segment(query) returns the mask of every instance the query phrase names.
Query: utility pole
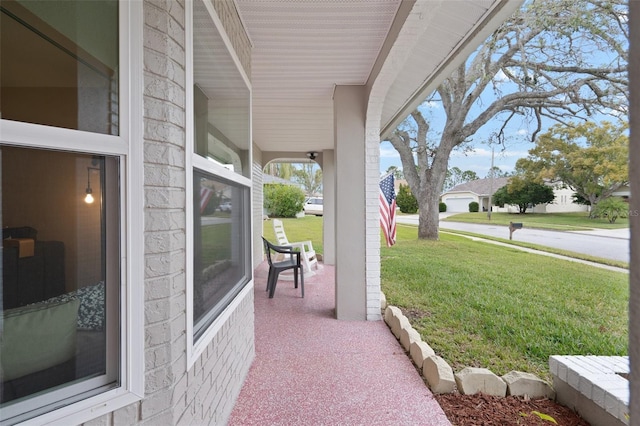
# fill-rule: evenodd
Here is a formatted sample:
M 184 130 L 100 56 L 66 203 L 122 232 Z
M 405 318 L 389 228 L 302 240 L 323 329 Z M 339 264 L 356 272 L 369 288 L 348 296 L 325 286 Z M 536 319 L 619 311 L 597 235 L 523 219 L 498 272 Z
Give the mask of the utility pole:
M 490 169 L 490 184 L 488 208 L 487 216 L 489 221 L 491 220 L 492 206 L 493 182 L 494 184 L 494 147 L 492 146 L 491 168 Z

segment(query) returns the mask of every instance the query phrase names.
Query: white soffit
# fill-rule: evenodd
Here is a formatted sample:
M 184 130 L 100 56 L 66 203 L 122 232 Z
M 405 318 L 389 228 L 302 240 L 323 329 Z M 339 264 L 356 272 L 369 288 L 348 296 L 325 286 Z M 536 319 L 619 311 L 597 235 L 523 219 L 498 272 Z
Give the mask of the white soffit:
M 391 27 L 401 0 L 236 0 L 237 8 L 253 46 L 251 76 L 253 100 L 253 139 L 263 151 L 278 151 L 301 152 L 333 149 L 333 105 L 332 96 L 335 85 L 363 85 L 367 82 Z M 407 38 L 407 43 L 414 43 L 411 59 L 398 75 L 388 93 L 383 110 L 383 125 L 392 120 L 396 113 L 403 110 L 410 99 L 467 36 L 500 0 L 418 0 L 417 5 L 425 12 L 408 17 L 426 22 L 418 40 Z
M 523 0 L 428 0 L 418 1 L 407 21 L 418 16 L 419 21 L 426 21 L 422 25 L 424 32 L 418 36 L 409 56 L 388 92 L 383 105 L 381 124 L 383 133 L 391 131 L 407 116 L 460 64 L 503 22 L 511 16 L 522 4 Z M 409 44 L 411 39 L 402 38 L 402 30 L 399 41 Z
M 254 140 L 262 150 L 303 152 L 333 149 L 333 89 L 335 85 L 364 85 L 367 80 L 393 21 L 400 1 L 393 0 L 236 0 L 237 7 L 253 46 L 251 75 L 253 98 L 253 130 Z

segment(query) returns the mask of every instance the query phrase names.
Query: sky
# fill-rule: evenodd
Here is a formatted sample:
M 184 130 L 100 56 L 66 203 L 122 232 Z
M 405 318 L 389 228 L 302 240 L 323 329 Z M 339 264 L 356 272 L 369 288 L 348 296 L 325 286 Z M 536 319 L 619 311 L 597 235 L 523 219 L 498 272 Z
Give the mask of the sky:
M 462 171 L 470 170 L 476 173 L 479 178 L 487 177 L 492 161 L 492 146 L 487 142 L 492 139 L 491 135 L 500 129 L 506 117 L 498 115 L 478 130 L 467 145 L 466 151 L 458 149 L 453 151 L 449 159 L 448 168 L 458 167 Z M 515 116 L 505 129 L 504 133 L 505 141 L 504 146 L 493 143 L 495 149 L 494 166 L 499 168 L 503 172 L 513 172 L 517 159 L 528 157 L 528 151 L 535 146 L 531 139 L 532 132 L 536 131 L 534 123 L 527 121 L 526 117 Z M 501 93 L 514 93 L 516 88 L 504 72 L 500 71 L 493 78 L 492 84 L 488 85 L 481 97 L 481 101 L 476 103 L 472 108 L 466 122 L 474 118 L 496 98 L 492 87 L 498 88 Z M 419 108 L 432 129 L 442 129 L 445 118 L 445 113 L 440 103 L 425 101 Z M 403 169 L 398 153 L 389 142 L 381 142 L 380 147 L 380 172 L 383 176 L 391 165 Z M 596 66 L 610 64 L 615 57 L 614 53 L 595 49 L 593 44 L 587 40 L 584 44 L 583 58 Z M 545 132 L 556 123 L 548 119 L 543 118 L 541 133 Z M 614 116 L 597 116 L 590 119 L 597 121 L 601 120 L 616 121 Z M 430 134 L 430 139 L 437 139 L 436 135 Z M 514 74 L 518 73 L 517 69 Z
M 464 151 L 458 149 L 453 151 L 449 160 L 449 169 L 456 167 L 463 171 L 469 170 L 473 171 L 481 178 L 487 177 L 488 172 L 491 167 L 492 148 L 489 144 L 490 135 L 498 130 L 502 124 L 501 120 L 495 119 L 490 121 L 475 134 L 469 145 L 473 149 Z M 535 146 L 531 141 L 529 126 L 527 122 L 519 122 L 515 120 L 505 131 L 505 145 L 494 145 L 494 166 L 505 172 L 513 172 L 517 159 L 527 157 L 529 149 Z M 380 147 L 380 173 L 385 174 L 388 168 L 392 166 L 403 168 L 398 152 L 389 142 L 381 142 Z M 442 115 L 444 114 L 439 105 L 435 104 L 425 105 L 426 110 L 423 110 L 423 115 L 429 116 L 432 127 L 441 127 Z
M 486 177 L 491 166 L 491 162 L 492 152 L 490 146 L 484 144 L 475 147 L 469 152 L 454 151 L 450 157 L 448 168 L 458 167 L 462 171 L 470 170 L 475 172 L 478 177 L 482 178 Z M 528 141 L 524 140 L 519 143 L 510 145 L 504 152 L 500 146 L 494 147 L 494 166 L 499 167 L 502 172 L 513 172 L 517 159 L 526 157 L 529 149 L 533 148 L 533 144 Z M 395 166 L 402 170 L 403 167 L 400 160 L 399 154 L 391 144 L 383 141 L 380 145 L 380 173 L 384 174 L 390 166 Z
M 495 117 L 478 130 L 471 138 L 470 142 L 466 144 L 467 149 L 454 149 L 449 159 L 448 168 L 458 167 L 462 171 L 470 170 L 475 172 L 479 178 L 488 177 L 492 159 L 492 146 L 487 142 L 492 140 L 491 136 L 503 126 L 505 114 Z M 521 118 L 513 118 L 504 129 L 504 144 L 493 144 L 494 154 L 494 166 L 499 168 L 503 172 L 513 172 L 518 159 L 527 157 L 530 149 L 534 148 L 535 144 L 531 140 L 531 134 L 535 131 L 536 125 L 523 117 Z M 389 142 L 381 142 L 380 147 L 380 170 L 381 176 L 385 174 L 389 167 L 394 166 L 403 169 L 399 154 Z M 432 129 L 441 129 L 446 118 L 440 103 L 426 102 L 419 107 Z M 590 118 L 595 121 L 606 120 L 612 122 L 616 121 L 615 116 L 622 115 L 611 111 L 611 115 L 596 115 Z M 543 117 L 540 134 L 544 133 L 557 123 Z M 469 117 L 475 118 L 479 112 L 480 107 L 474 106 L 471 111 Z M 492 95 L 483 96 L 484 103 L 492 101 Z M 502 76 L 498 75 L 496 79 L 500 82 Z
M 473 149 L 454 149 L 450 157 L 448 168 L 458 167 L 462 171 L 470 170 L 475 172 L 479 178 L 487 177 L 492 162 L 492 147 L 488 142 L 491 138 L 491 134 L 498 131 L 503 124 L 498 115 L 492 119 L 474 134 L 470 143 L 466 145 Z M 513 172 L 517 159 L 526 157 L 529 151 L 534 145 L 531 141 L 530 133 L 534 126 L 525 120 L 512 119 L 505 130 L 505 145 L 494 145 L 494 166 L 499 167 L 502 172 Z M 441 104 L 436 102 L 424 102 L 419 108 L 432 129 L 442 129 L 446 117 Z M 380 146 L 380 171 L 383 175 L 391 165 L 403 169 L 397 150 L 388 142 L 382 142 Z M 493 79 L 495 85 L 499 86 L 504 83 L 508 83 L 508 78 L 501 70 Z M 481 98 L 486 102 L 490 102 L 494 99 L 488 88 Z M 482 108 L 474 105 L 469 116 L 475 118 Z

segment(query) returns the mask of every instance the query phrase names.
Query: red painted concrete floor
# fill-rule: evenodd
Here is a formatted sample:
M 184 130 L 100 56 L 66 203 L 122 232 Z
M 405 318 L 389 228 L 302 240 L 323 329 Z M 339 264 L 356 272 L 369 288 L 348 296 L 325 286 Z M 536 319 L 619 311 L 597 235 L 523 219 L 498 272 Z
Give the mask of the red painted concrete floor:
M 340 321 L 335 319 L 334 280 L 334 268 L 325 264 L 317 275 L 305 278 L 305 298 L 300 298 L 300 289 L 294 289 L 292 281 L 278 280 L 274 299 L 269 299 L 265 290 L 268 267 L 265 262 L 255 272 L 255 332 L 256 356 L 229 421 L 231 425 L 451 425 L 445 415 L 398 342 L 383 321 Z

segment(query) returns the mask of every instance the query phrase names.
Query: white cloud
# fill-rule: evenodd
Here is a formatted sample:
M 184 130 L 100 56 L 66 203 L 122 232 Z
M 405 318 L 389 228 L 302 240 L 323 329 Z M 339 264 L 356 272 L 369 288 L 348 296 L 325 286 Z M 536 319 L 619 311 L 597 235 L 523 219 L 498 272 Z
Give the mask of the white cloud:
M 380 157 L 383 158 L 398 158 L 400 157 L 398 151 L 396 150 L 391 146 L 387 146 L 381 145 L 380 148 Z
M 451 158 L 471 158 L 475 157 L 486 158 L 490 158 L 493 152 L 489 149 L 483 148 L 475 148 L 465 153 L 461 151 L 455 151 L 451 153 Z M 510 150 L 503 151 L 495 150 L 495 158 L 517 158 L 526 157 L 529 153 L 526 151 L 515 150 L 509 151 Z
M 500 70 L 499 70 L 497 74 L 494 76 L 493 81 L 497 83 L 502 83 L 508 81 L 508 77 L 507 76 L 503 71 L 502 69 Z
M 623 117 L 628 115 L 628 106 L 626 105 L 620 105 L 618 109 L 607 109 L 604 114 L 608 114 L 612 116 L 619 117 Z

